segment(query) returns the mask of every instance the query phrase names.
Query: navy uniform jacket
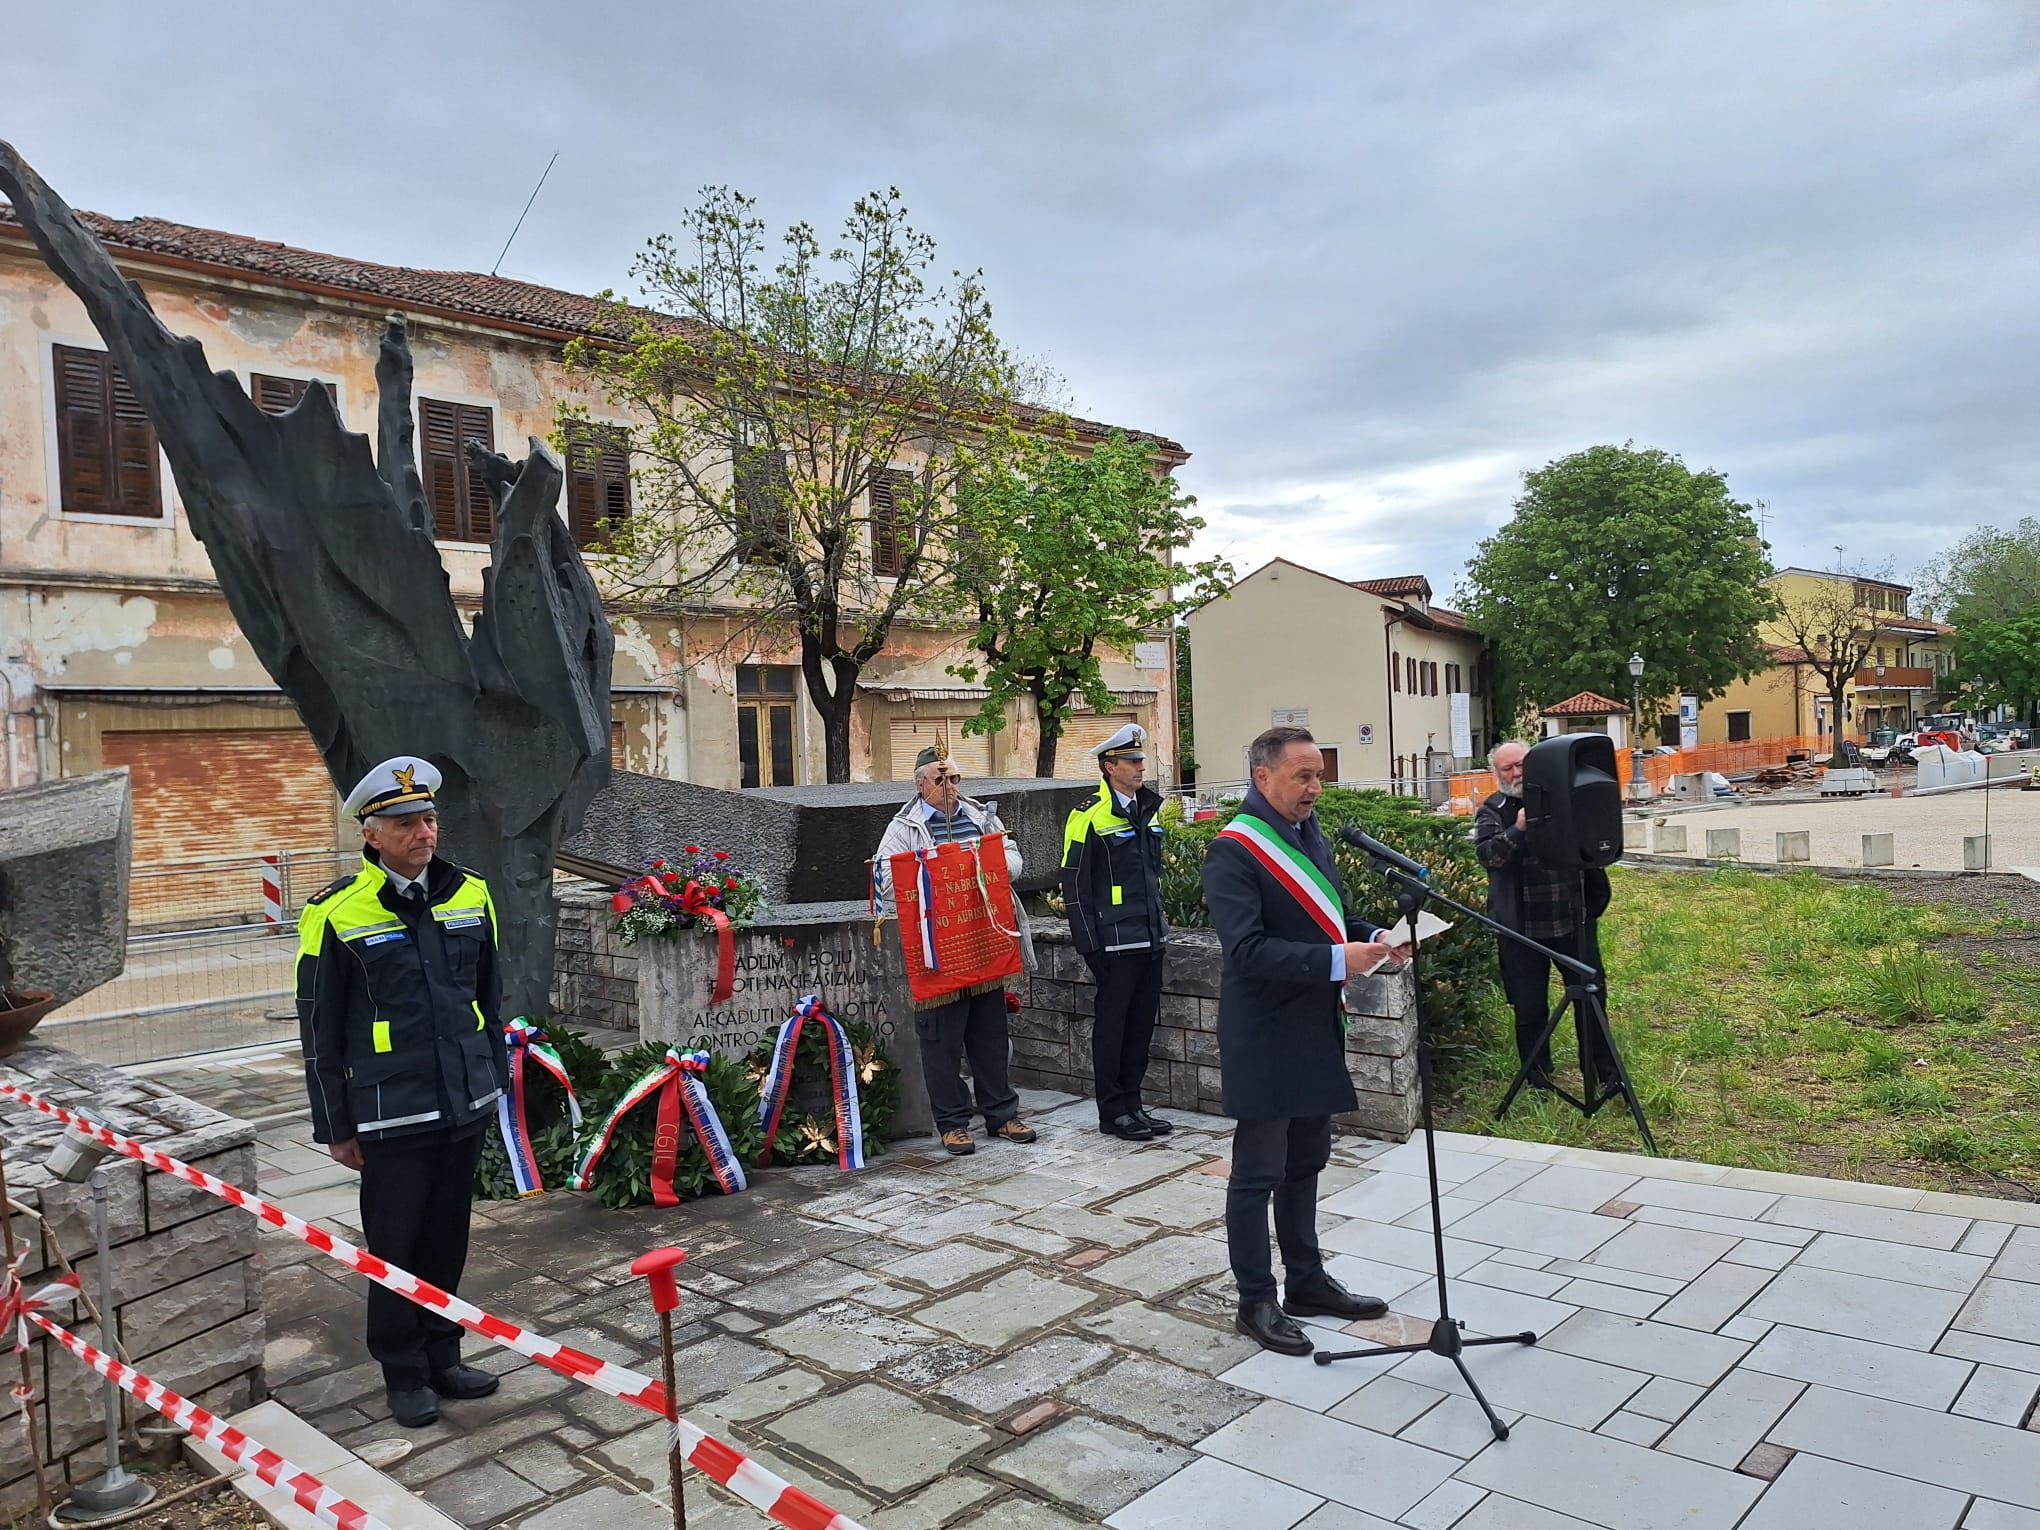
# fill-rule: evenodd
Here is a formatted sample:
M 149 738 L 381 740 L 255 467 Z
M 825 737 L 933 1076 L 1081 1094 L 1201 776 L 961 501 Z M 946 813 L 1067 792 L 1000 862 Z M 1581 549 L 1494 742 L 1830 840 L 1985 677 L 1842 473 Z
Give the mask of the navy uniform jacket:
M 1357 1101 L 1346 1063 L 1341 1015 L 1341 985 L 1331 980 L 1331 942 L 1322 928 L 1244 847 L 1221 836 L 1208 848 L 1201 871 L 1205 900 L 1224 952 L 1218 1025 L 1224 1113 L 1240 1121 L 1334 1114 L 1356 1108 Z M 1301 827 L 1300 847 L 1346 898 L 1331 851 L 1313 814 Z M 1252 789 L 1241 807 L 1284 834 L 1296 831 Z M 1353 916 L 1347 903 L 1347 938 L 1367 942 L 1381 937 L 1381 928 Z

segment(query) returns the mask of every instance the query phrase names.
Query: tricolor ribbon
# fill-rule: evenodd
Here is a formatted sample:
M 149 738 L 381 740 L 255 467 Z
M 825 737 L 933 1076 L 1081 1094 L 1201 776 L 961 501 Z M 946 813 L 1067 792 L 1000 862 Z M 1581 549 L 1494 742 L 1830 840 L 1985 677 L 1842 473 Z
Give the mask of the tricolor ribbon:
M 612 1109 L 594 1138 L 584 1147 L 575 1171 L 574 1189 L 589 1190 L 597 1164 L 610 1145 L 624 1116 L 655 1093 L 659 1098 L 651 1182 L 655 1205 L 668 1208 L 681 1202 L 672 1184 L 681 1142 L 683 1119 L 692 1129 L 708 1161 L 711 1173 L 724 1194 L 734 1194 L 746 1188 L 746 1177 L 701 1078 L 711 1055 L 705 1051 L 683 1052 L 669 1047 L 663 1061 L 635 1081 Z
M 665 898 L 678 898 L 682 913 L 692 917 L 706 919 L 714 926 L 718 945 L 717 971 L 709 1001 L 711 1005 L 726 1003 L 733 995 L 734 971 L 734 940 L 728 914 L 713 901 L 717 891 L 715 887 L 690 878 L 678 892 L 655 873 L 649 872 L 618 889 L 612 896 L 612 910 L 620 915 L 629 911 L 636 901 L 630 888 L 641 885 Z
M 845 1171 L 865 1168 L 855 1054 L 845 1027 L 822 1007 L 818 995 L 811 994 L 797 1000 L 792 1014 L 779 1031 L 768 1072 L 761 1084 L 759 1119 L 765 1133 L 760 1165 L 769 1164 L 774 1140 L 789 1092 L 799 1037 L 804 1022 L 812 1018 L 822 1025 L 827 1039 L 835 1112 L 838 1167 Z
M 540 1194 L 544 1189 L 526 1113 L 526 1088 L 524 1067 L 527 1056 L 557 1081 L 564 1090 L 573 1127 L 578 1131 L 583 1119 L 572 1081 L 564 1064 L 541 1028 L 519 1017 L 508 1022 L 505 1033 L 511 1085 L 509 1092 L 498 1097 L 498 1121 L 519 1198 Z
M 932 973 L 940 970 L 936 951 L 932 879 L 929 863 L 937 852 L 930 850 L 917 853 L 918 901 L 917 924 L 922 950 L 923 967 Z

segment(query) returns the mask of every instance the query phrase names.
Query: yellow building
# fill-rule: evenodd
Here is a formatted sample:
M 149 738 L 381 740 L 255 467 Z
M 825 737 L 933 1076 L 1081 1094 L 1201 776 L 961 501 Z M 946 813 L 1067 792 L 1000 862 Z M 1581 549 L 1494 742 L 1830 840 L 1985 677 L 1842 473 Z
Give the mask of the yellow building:
M 1911 586 L 1884 580 L 1794 567 L 1781 570 L 1765 582 L 1778 594 L 1782 611 L 1767 623 L 1762 633 L 1773 667 L 1735 685 L 1699 708 L 1700 744 L 1770 739 L 1805 738 L 1816 752 L 1826 752 L 1837 736 L 1862 739 L 1881 726 L 1903 731 L 1935 707 L 1937 697 L 1953 687 L 1953 627 L 1911 612 Z M 1843 713 L 1836 728 L 1829 676 L 1840 669 Z M 1664 737 L 1677 743 L 1675 730 Z
M 10 208 L 0 202 L 0 745 L 0 786 L 126 765 L 133 774 L 137 864 L 334 847 L 337 805 L 317 750 L 237 627 L 147 420 L 76 297 L 42 263 Z M 651 513 L 633 502 L 629 458 L 599 432 L 622 417 L 561 364 L 562 346 L 597 325 L 603 310 L 593 299 L 494 276 L 416 270 L 337 257 L 153 218 L 123 221 L 84 216 L 173 332 L 200 340 L 212 366 L 236 374 L 259 407 L 280 412 L 312 386 L 326 387 L 346 422 L 372 436 L 378 407 L 374 367 L 387 313 L 407 315 L 414 357 L 417 442 L 453 599 L 470 617 L 479 606 L 492 529 L 486 491 L 459 452 L 469 438 L 521 456 L 528 437 L 550 437 L 562 402 L 586 405 L 593 428 L 563 505 L 599 586 L 608 578 L 594 533 L 598 518 Z M 825 779 L 820 719 L 806 701 L 795 642 L 729 638 L 750 629 L 741 602 L 691 604 L 667 619 L 615 618 L 612 760 L 624 768 L 722 787 L 796 785 Z M 1009 729 L 988 739 L 959 735 L 985 694 L 946 673 L 964 652 L 965 629 L 898 623 L 860 680 L 852 728 L 853 777 L 904 780 L 920 747 L 946 736 L 970 774 L 1032 774 L 1036 730 L 1027 707 L 1015 705 Z M 1148 727 L 1157 777 L 1174 775 L 1173 644 L 1164 635 L 1104 664 L 1113 711 L 1070 718 L 1060 758 L 1071 774 L 1095 771 L 1082 747 L 1131 720 Z M 1173 471 L 1188 454 L 1164 441 L 1159 465 Z M 1108 427 L 1078 424 L 1079 441 L 1103 439 Z
M 1194 741 L 1200 790 L 1246 780 L 1246 750 L 1252 739 L 1270 726 L 1292 723 L 1311 728 L 1326 756 L 1326 777 L 1349 784 L 1391 787 L 1441 797 L 1451 771 L 1467 768 L 1488 749 L 1484 641 L 1458 613 L 1432 605 L 1430 583 L 1420 575 L 1348 582 L 1282 558 L 1241 578 L 1229 592 L 1190 613 Z

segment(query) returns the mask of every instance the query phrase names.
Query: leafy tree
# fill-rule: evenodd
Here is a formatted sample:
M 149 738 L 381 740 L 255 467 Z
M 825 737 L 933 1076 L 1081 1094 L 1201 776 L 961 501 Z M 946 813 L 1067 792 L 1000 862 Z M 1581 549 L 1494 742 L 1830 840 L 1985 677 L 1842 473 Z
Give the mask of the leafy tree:
M 1113 705 L 1100 662 L 1106 650 L 1130 652 L 1134 644 L 1225 589 L 1233 570 L 1220 558 L 1180 566 L 1171 560 L 1205 526 L 1171 476 L 1157 473 L 1155 445 L 1115 432 L 1085 452 L 1041 436 L 1015 436 L 995 446 L 966 481 L 958 502 L 957 580 L 975 611 L 974 656 L 949 667 L 952 674 L 988 686 L 989 696 L 964 731 L 987 734 L 1006 727 L 1006 706 L 1019 696 L 1028 698 L 1039 727 L 1035 774 L 1051 776 L 1066 715 L 1079 697 L 1102 713 Z
M 1978 701 L 1981 705 L 2009 704 L 2019 717 L 2031 717 L 2040 699 L 2040 604 L 2005 620 L 1967 619 L 1959 624 L 1956 636 L 1957 660 L 1961 673 L 1982 676 L 1986 685 Z
M 619 597 L 634 610 L 711 609 L 732 617 L 726 646 L 740 655 L 796 637 L 808 696 L 822 722 L 828 780 L 848 781 L 855 682 L 900 618 L 937 619 L 949 609 L 947 507 L 970 444 L 1006 415 L 1017 373 L 991 327 L 990 307 L 978 274 L 957 274 L 949 287 L 933 284 L 934 241 L 911 226 L 897 189 L 858 199 L 832 250 L 803 222 L 783 234 L 777 263 L 767 270 L 765 229 L 747 196 L 713 187 L 684 219 L 685 238 L 655 237 L 632 266 L 651 308 L 614 304 L 610 339 L 575 341 L 566 358 L 644 425 L 630 429 L 637 503 L 659 509 L 605 524 Z M 579 423 L 570 409 L 562 425 L 570 452 Z
M 1719 695 L 1733 681 L 1768 667 L 1759 629 L 1776 604 L 1762 580 L 1771 572 L 1750 506 L 1732 499 L 1721 473 L 1691 471 L 1673 454 L 1626 444 L 1596 446 L 1528 472 L 1511 521 L 1477 547 L 1458 594 L 1476 629 L 1492 635 L 1496 717 L 1512 725 L 1543 705 L 1586 689 L 1617 698 L 1629 695 L 1631 653 L 1645 657 L 1646 701 L 1673 694 Z
M 2040 520 L 2025 518 L 2011 531 L 1982 526 L 1967 534 L 1919 575 L 1917 597 L 1958 628 L 1973 620 L 1996 623 L 2009 621 L 2040 609 Z

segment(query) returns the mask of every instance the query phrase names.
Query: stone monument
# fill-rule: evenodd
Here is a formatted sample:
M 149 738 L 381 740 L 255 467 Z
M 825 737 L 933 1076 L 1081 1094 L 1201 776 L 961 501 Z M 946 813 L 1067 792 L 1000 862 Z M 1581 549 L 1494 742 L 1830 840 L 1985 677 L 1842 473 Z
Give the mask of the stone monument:
M 132 832 L 129 781 L 124 769 L 0 790 L 0 1057 L 12 1053 L 43 1015 L 117 976 L 124 967 Z
M 609 774 L 611 629 L 578 548 L 557 513 L 563 466 L 538 439 L 522 463 L 467 447 L 494 500 L 496 527 L 481 609 L 469 631 L 451 598 L 414 452 L 410 353 L 404 317 L 389 317 L 378 363 L 378 447 L 344 428 L 327 390 L 315 387 L 281 416 L 257 410 L 234 373 L 210 371 L 198 341 L 172 336 L 67 204 L 6 143 L 0 143 L 0 184 L 49 267 L 78 295 L 156 429 L 189 516 L 237 622 L 262 663 L 295 705 L 343 793 L 379 760 L 410 752 L 428 757 L 442 770 L 446 850 L 487 878 L 497 907 L 507 1012 L 542 1014 L 553 964 L 553 853 Z

